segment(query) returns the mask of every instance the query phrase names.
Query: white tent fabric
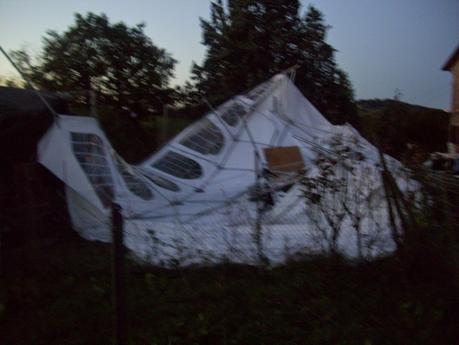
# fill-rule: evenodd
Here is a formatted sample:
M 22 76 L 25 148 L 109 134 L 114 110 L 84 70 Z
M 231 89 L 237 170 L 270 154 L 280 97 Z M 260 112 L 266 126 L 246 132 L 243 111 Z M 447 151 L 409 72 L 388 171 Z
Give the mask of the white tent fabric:
M 367 243 L 365 256 L 370 257 L 390 252 L 394 249 L 387 218 L 387 208 L 381 189 L 377 150 L 350 126 L 333 126 L 319 113 L 286 76 L 277 75 L 246 94 L 237 96 L 223 104 L 183 131 L 160 150 L 136 166 L 129 165 L 118 156 L 95 118 L 60 115 L 39 143 L 39 161 L 66 184 L 68 206 L 74 228 L 84 237 L 91 240 L 110 241 L 110 204 L 113 199 L 123 208 L 126 245 L 140 258 L 154 263 L 166 265 L 177 262 L 182 265 L 225 260 L 244 263 L 257 263 L 262 249 L 263 256 L 274 263 L 281 263 L 290 255 L 300 252 L 314 252 L 327 250 L 331 230 L 320 226 L 321 231 L 316 231 L 323 219 L 314 219 L 305 200 L 298 176 L 288 177 L 293 187 L 285 191 L 273 191 L 274 205 L 264 212 L 261 221 L 261 238 L 257 245 L 254 239 L 254 229 L 257 222 L 257 202 L 251 201 L 251 192 L 257 181 L 257 173 L 266 166 L 263 149 L 271 147 L 298 146 L 310 175 L 316 171 L 314 164 L 318 152 L 329 150 L 330 139 L 338 135 L 344 140 L 355 142 L 366 159 L 359 163 L 353 178 L 366 181 L 369 187 L 365 192 L 373 213 L 364 217 L 361 228 Z M 358 252 L 356 234 L 349 219 L 345 218 L 338 241 L 338 251 L 350 257 L 356 257 Z M 399 163 L 388 157 L 393 172 L 401 167 Z

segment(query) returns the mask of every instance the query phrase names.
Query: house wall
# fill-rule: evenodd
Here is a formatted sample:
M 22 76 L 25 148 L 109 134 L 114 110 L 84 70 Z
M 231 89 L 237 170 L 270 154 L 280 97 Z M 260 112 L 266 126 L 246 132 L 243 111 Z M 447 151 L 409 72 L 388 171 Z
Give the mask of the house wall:
M 450 70 L 453 76 L 452 101 L 451 113 L 450 126 L 450 140 L 456 144 L 456 151 L 459 152 L 459 59 L 457 59 L 453 66 L 452 66 Z
M 459 59 L 458 59 L 451 69 L 451 73 L 453 74 L 453 85 L 452 106 L 452 110 L 453 118 L 451 118 L 457 120 L 451 124 L 458 125 L 459 125 Z

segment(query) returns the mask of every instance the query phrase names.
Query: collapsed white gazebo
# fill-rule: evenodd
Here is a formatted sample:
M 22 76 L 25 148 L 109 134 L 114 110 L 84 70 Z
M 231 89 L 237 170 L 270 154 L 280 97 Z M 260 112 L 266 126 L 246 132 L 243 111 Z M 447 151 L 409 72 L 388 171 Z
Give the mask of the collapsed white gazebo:
M 311 218 L 310 206 L 303 195 L 302 178 L 317 173 L 316 160 L 318 154 L 333 154 L 329 141 L 338 136 L 340 140 L 352 142 L 365 158 L 355 163 L 351 178 L 360 183 L 359 193 L 365 194 L 365 204 L 372 212 L 364 212 L 361 227 L 367 245 L 364 255 L 370 257 L 390 252 L 394 249 L 387 216 L 385 199 L 381 191 L 378 151 L 349 125 L 333 126 L 322 116 L 285 75 L 277 75 L 247 93 L 236 96 L 209 113 L 183 131 L 156 153 L 138 165 L 129 165 L 116 153 L 95 118 L 60 115 L 39 143 L 39 161 L 66 184 L 68 206 L 73 226 L 84 237 L 91 240 L 110 241 L 110 205 L 113 200 L 121 206 L 125 221 L 125 243 L 140 259 L 166 265 L 173 261 L 182 264 L 225 261 L 257 263 L 262 250 L 263 256 L 274 263 L 283 262 L 288 256 L 298 252 L 315 252 L 327 250 L 329 232 L 326 228 L 326 221 L 319 216 Z M 358 252 L 356 235 L 350 217 L 344 218 L 337 243 L 337 250 L 348 257 L 356 257 Z M 297 152 L 296 164 L 305 168 L 273 170 L 266 153 L 277 149 L 282 162 L 282 152 Z M 269 202 L 257 200 L 261 184 L 269 197 Z M 401 165 L 388 157 L 390 168 L 395 172 Z

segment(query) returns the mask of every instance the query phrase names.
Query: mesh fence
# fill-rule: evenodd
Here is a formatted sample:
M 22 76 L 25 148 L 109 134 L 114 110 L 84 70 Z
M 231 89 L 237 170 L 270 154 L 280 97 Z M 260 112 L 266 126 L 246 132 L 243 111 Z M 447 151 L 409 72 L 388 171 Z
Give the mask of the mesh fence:
M 417 169 L 415 174 L 394 170 L 394 178 L 418 217 L 421 210 L 433 226 L 420 233 L 425 239 L 421 247 L 421 255 L 410 257 L 409 263 L 388 255 L 384 262 L 377 259 L 382 253 L 391 254 L 395 249 L 384 188 L 371 188 L 371 194 L 362 193 L 363 187 L 381 185 L 382 174 L 371 174 L 371 166 L 354 174 L 344 164 L 337 175 L 348 187 L 322 196 L 323 200 L 314 202 L 306 194 L 317 175 L 281 176 L 279 184 L 268 183 L 262 173 L 245 193 L 227 197 L 223 195 L 213 200 L 182 200 L 164 204 L 155 218 L 141 219 L 127 207 L 123 212 L 124 245 L 129 249 L 127 264 L 124 330 L 131 342 L 136 344 L 213 343 L 246 343 L 276 341 L 283 343 L 327 343 L 331 337 L 350 342 L 383 342 L 388 337 L 396 343 L 410 336 L 417 343 L 428 343 L 427 339 L 450 342 L 457 338 L 453 309 L 454 303 L 454 266 L 448 245 L 458 243 L 444 231 L 448 226 L 457 229 L 457 178 L 448 173 Z M 104 213 L 46 172 L 40 171 L 47 177 L 33 178 L 23 184 L 21 195 L 15 195 L 16 203 L 3 204 L 17 210 L 5 213 L 16 215 L 2 225 L 2 235 L 21 229 L 23 239 L 14 244 L 2 236 L 2 325 L 1 342 L 7 344 L 111 343 L 116 329 L 113 323 L 113 286 L 111 245 L 99 243 L 112 241 L 113 224 L 110 212 Z M 356 259 L 349 265 L 329 260 L 332 252 L 341 250 Z M 83 241 L 74 236 L 72 224 L 78 224 L 77 230 L 84 237 L 95 241 Z M 189 204 L 192 211 L 195 203 L 199 204 L 199 211 L 183 212 L 183 206 Z M 334 244 L 335 226 L 339 226 L 339 239 Z M 44 202 L 48 193 L 52 194 L 53 202 Z M 343 207 L 345 201 L 349 201 L 350 209 Z M 16 177 L 24 182 L 24 173 Z M 398 229 L 403 225 L 397 220 Z

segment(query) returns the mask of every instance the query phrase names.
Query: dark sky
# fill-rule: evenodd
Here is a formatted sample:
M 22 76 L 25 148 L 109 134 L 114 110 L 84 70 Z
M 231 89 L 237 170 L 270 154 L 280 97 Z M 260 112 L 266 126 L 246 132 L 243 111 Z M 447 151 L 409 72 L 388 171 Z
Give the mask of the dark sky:
M 336 57 L 340 67 L 348 73 L 353 85 L 358 99 L 393 97 L 396 89 L 401 90 L 403 101 L 445 109 L 450 109 L 451 87 L 451 76 L 446 72 L 441 71 L 441 66 L 459 43 L 459 0 L 321 0 L 303 1 L 303 12 L 311 2 L 324 13 L 326 22 L 331 26 L 328 42 L 338 50 Z M 41 38 L 48 29 L 62 31 L 73 22 L 73 12 L 84 13 L 88 11 L 107 14 L 111 21 L 123 21 L 130 25 L 142 22 L 147 23 L 146 32 L 153 40 L 155 44 L 167 50 L 179 61 L 174 84 L 180 84 L 187 79 L 192 61 L 201 62 L 205 48 L 200 44 L 201 36 L 199 17 L 209 18 L 209 0 L 134 0 L 130 1 L 82 0 L 53 1 L 49 0 L 0 0 L 0 44 L 7 50 L 26 47 L 32 54 L 40 50 Z M 4 58 L 0 58 L 0 76 L 16 75 Z

